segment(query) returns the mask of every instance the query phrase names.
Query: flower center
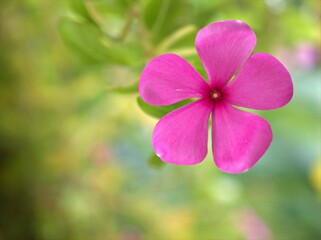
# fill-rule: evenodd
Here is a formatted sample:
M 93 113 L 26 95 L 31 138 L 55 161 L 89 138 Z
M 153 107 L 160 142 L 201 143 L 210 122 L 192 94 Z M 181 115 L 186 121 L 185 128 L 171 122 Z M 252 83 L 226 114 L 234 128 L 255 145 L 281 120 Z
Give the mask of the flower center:
M 211 91 L 210 96 L 212 100 L 217 101 L 221 101 L 223 98 L 222 92 L 218 89 L 215 89 Z

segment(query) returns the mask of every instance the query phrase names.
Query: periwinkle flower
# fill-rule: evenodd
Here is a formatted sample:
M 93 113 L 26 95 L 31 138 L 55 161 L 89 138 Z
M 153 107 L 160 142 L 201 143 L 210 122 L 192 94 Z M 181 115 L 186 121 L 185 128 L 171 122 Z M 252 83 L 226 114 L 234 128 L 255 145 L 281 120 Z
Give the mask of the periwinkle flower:
M 290 101 L 293 95 L 293 86 L 290 74 L 280 62 L 271 55 L 264 53 L 256 53 L 250 56 L 256 44 L 256 37 L 252 29 L 244 22 L 232 20 L 211 23 L 199 31 L 195 41 L 196 49 L 208 76 L 209 82 L 205 81 L 199 73 L 184 59 L 174 54 L 165 54 L 157 57 L 149 62 L 142 72 L 139 85 L 139 92 L 144 101 L 154 106 L 169 105 L 191 97 L 199 99 L 173 111 L 159 120 L 153 132 L 152 143 L 155 153 L 165 162 L 181 165 L 192 165 L 202 162 L 207 155 L 208 127 L 209 118 L 212 112 L 212 148 L 215 165 L 221 170 L 230 173 L 241 173 L 247 171 L 261 158 L 268 148 L 272 140 L 272 132 L 269 123 L 258 115 L 240 110 L 233 106 L 262 110 L 269 110 L 282 107 Z

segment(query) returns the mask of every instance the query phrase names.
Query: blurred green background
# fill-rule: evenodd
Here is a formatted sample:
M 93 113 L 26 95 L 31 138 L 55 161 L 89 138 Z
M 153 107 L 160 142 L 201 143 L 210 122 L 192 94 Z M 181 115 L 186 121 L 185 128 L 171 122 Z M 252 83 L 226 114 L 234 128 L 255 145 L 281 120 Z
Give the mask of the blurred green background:
M 271 239 L 284 240 L 321 239 L 321 134 L 320 1 L 314 0 L 84 0 L 0 0 L 0 239 L 44 239 L 173 240 L 225 240 L 243 239 L 250 240 Z M 219 171 L 213 164 L 211 149 L 203 164 L 187 167 L 161 164 L 153 154 L 151 143 L 151 133 L 159 115 L 168 109 L 152 109 L 141 101 L 137 102 L 137 84 L 141 70 L 150 59 L 164 52 L 173 52 L 187 58 L 203 76 L 204 72 L 194 48 L 194 41 L 197 31 L 208 23 L 229 19 L 243 20 L 251 26 L 257 35 L 256 50 L 271 53 L 281 60 L 291 72 L 295 89 L 294 98 L 286 107 L 273 111 L 260 112 L 271 124 L 274 134 L 272 145 L 259 163 L 248 172 L 240 175 L 230 175 Z

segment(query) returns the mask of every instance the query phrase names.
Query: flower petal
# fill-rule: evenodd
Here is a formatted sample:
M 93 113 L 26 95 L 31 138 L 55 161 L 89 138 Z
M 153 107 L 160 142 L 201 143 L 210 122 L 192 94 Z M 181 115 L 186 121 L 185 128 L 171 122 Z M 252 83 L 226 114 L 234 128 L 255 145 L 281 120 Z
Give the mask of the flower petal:
M 210 114 L 211 114 L 213 105 L 208 99 L 202 99 L 189 104 L 170 113 L 163 117 L 157 124 L 153 133 L 152 142 L 155 153 L 165 162 L 181 165 L 193 165 L 203 161 L 207 154 L 208 130 L 208 122 Z
M 174 54 L 164 54 L 154 59 L 148 63 L 144 69 L 140 78 L 139 88 L 139 92 L 142 98 L 148 103 L 154 105 L 167 105 L 178 102 L 185 99 L 205 96 L 208 92 L 209 86 L 196 70 L 184 59 Z
M 241 173 L 246 171 L 249 169 L 261 158 L 268 148 L 272 140 L 272 132 L 269 123 L 261 117 L 257 115 L 239 110 L 233 107 L 229 103 L 223 102 L 215 105 L 213 116 L 212 139 L 212 144 L 214 160 L 218 168 L 224 172 L 233 173 Z
M 222 87 L 228 83 L 237 70 L 246 60 L 250 55 L 254 48 L 256 43 L 256 37 L 252 29 L 244 22 L 233 20 L 216 22 L 205 27 L 198 32 L 195 43 L 198 54 L 206 70 L 212 87 Z
M 261 110 L 269 110 L 278 108 L 283 106 L 289 102 L 293 95 L 293 86 L 290 74 L 280 62 L 271 55 L 264 53 L 257 53 L 252 56 L 249 59 L 244 65 L 231 83 L 224 90 L 224 98 L 230 103 L 234 105 Z

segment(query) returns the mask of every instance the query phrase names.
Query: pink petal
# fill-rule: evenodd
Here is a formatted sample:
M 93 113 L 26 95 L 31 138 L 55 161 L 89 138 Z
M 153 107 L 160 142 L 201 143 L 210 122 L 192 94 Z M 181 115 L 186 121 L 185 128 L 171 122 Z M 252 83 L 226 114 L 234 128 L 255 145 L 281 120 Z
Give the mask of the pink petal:
M 215 105 L 213 114 L 212 141 L 213 154 L 215 163 L 220 170 L 230 173 L 241 173 L 246 171 L 252 167 L 262 156 L 268 148 L 272 140 L 272 132 L 269 124 L 266 120 L 259 116 L 254 114 L 238 110 L 225 102 Z
M 266 110 L 275 109 L 283 106 L 289 102 L 293 95 L 293 86 L 290 74 L 280 62 L 271 55 L 264 53 L 257 53 L 251 56 L 241 69 L 233 81 L 224 90 L 224 98 L 230 103 L 234 105 L 261 110 Z
M 139 85 L 139 92 L 142 98 L 148 103 L 154 105 L 168 105 L 188 98 L 201 97 L 205 96 L 208 92 L 209 86 L 196 70 L 184 59 L 174 54 L 164 54 L 154 59 L 147 64 L 142 73 Z
M 191 103 L 172 112 L 163 117 L 157 124 L 153 133 L 152 142 L 155 153 L 165 162 L 181 165 L 193 165 L 203 161 L 207 154 L 208 130 L 208 122 L 213 106 L 211 102 L 206 99 L 202 99 L 195 102 Z
M 212 87 L 222 87 L 228 83 L 237 70 L 246 60 L 250 55 L 254 48 L 256 43 L 256 36 L 250 27 L 242 21 L 230 20 L 228 21 L 216 22 L 209 25 L 200 30 L 197 35 L 195 45 L 196 43 L 196 48 L 202 62 L 205 67 L 207 73 Z

